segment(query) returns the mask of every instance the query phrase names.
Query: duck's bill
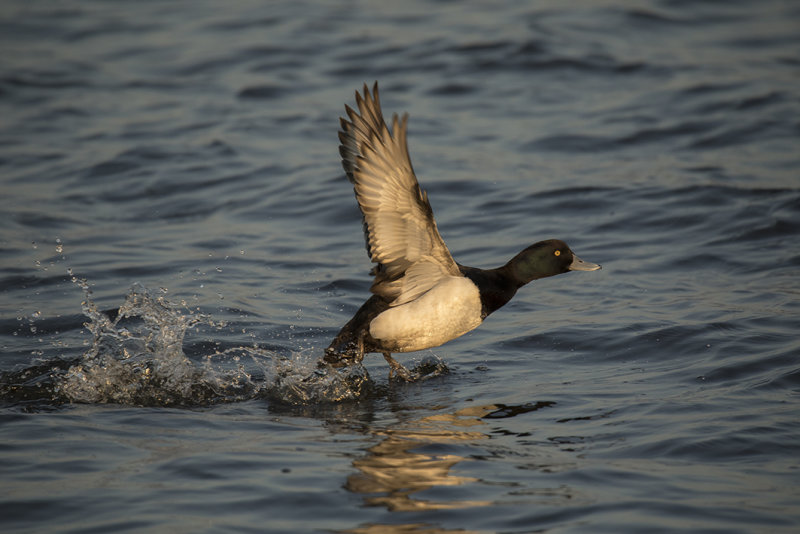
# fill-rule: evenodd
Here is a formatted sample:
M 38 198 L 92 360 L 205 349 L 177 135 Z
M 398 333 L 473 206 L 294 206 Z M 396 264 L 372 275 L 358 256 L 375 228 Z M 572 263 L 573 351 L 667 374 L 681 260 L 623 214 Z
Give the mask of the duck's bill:
M 574 271 L 592 271 L 601 269 L 601 265 L 581 260 L 578 256 L 573 254 L 573 260 L 569 266 L 569 270 Z

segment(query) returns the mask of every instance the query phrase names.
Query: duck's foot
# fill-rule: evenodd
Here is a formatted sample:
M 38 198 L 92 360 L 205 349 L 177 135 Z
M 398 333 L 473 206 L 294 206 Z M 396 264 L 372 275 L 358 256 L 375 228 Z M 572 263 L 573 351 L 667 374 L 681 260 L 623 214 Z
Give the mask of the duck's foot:
M 383 353 L 383 355 L 390 367 L 389 377 L 390 381 L 395 375 L 399 378 L 407 382 L 411 382 L 415 381 L 419 378 L 418 374 L 410 372 L 402 365 L 391 357 L 390 353 Z

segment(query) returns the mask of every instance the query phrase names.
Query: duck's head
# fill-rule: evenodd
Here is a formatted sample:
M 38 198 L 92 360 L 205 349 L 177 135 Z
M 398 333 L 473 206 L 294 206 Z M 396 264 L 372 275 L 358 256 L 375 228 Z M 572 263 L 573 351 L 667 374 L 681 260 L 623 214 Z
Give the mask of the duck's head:
M 533 244 L 522 251 L 509 261 L 507 266 L 512 276 L 521 286 L 533 280 L 572 271 L 591 271 L 601 269 L 600 265 L 584 261 L 574 254 L 566 243 L 560 240 L 552 239 Z

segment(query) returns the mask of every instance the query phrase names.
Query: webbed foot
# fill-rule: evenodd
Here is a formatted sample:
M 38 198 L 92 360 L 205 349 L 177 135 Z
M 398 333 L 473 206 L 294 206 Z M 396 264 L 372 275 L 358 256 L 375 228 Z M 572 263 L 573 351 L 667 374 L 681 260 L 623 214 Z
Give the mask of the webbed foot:
M 416 381 L 420 376 L 409 371 L 402 365 L 391 357 L 390 353 L 383 353 L 383 355 L 390 367 L 389 377 L 390 381 L 394 375 L 407 382 L 411 382 Z

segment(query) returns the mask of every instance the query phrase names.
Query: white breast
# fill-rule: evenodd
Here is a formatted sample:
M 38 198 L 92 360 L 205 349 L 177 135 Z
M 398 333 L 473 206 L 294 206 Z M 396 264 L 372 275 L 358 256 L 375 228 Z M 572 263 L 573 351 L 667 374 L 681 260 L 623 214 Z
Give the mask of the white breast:
M 464 277 L 447 277 L 419 298 L 409 303 L 390 308 L 376 317 L 370 324 L 370 333 L 373 338 L 386 341 L 388 345 L 397 345 L 393 352 L 410 352 L 438 346 L 475 328 L 482 322 L 480 294 L 476 285 L 470 280 Z

